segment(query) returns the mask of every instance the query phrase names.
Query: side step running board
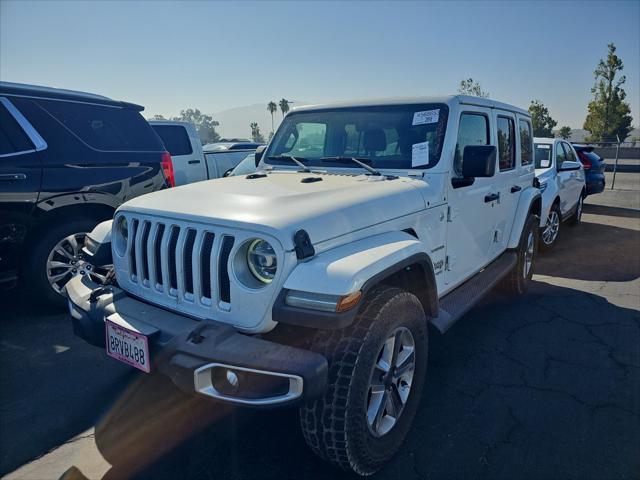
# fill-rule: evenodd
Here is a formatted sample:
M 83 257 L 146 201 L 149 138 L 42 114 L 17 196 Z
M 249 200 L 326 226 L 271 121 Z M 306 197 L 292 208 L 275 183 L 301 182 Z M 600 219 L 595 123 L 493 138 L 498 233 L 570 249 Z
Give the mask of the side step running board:
M 516 252 L 508 251 L 503 254 L 482 270 L 473 277 L 465 282 L 460 286 L 440 299 L 439 306 L 439 316 L 430 320 L 442 334 L 444 333 L 479 301 L 505 277 L 516 265 L 518 256 Z

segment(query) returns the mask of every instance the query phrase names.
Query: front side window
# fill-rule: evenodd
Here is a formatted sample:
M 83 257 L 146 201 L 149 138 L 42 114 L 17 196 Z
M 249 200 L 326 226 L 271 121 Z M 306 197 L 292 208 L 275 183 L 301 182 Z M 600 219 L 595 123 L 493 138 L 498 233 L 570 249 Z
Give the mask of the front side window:
M 520 119 L 519 122 L 520 137 L 521 157 L 521 162 L 522 166 L 531 164 L 533 162 L 532 141 L 531 125 L 529 121 Z
M 457 176 L 462 176 L 462 163 L 465 146 L 484 145 L 489 145 L 490 141 L 489 123 L 487 118 L 484 114 L 470 113 L 463 113 L 460 118 L 455 154 L 454 155 L 454 170 Z
M 497 120 L 498 138 L 499 167 L 501 171 L 509 170 L 515 168 L 515 141 L 514 122 L 512 118 L 499 116 Z
M 311 166 L 355 168 L 347 159 L 352 157 L 378 168 L 399 169 L 430 168 L 439 161 L 445 134 L 449 108 L 443 104 L 408 104 L 367 107 L 349 107 L 294 113 L 286 116 L 265 154 L 265 163 L 290 166 L 291 162 L 280 157 L 292 156 Z
M 13 116 L 3 105 L 0 105 L 0 155 L 8 155 L 33 150 L 34 146 Z
M 556 146 L 556 169 L 560 169 L 561 168 L 563 163 L 567 160 L 563 147 L 561 143 L 557 143 Z
M 565 151 L 565 159 L 569 161 L 577 161 L 576 154 L 575 156 L 574 149 L 568 144 L 563 142 L 563 146 Z
M 548 144 L 535 144 L 534 150 L 535 156 L 535 169 L 545 169 L 551 167 L 552 161 L 552 145 Z

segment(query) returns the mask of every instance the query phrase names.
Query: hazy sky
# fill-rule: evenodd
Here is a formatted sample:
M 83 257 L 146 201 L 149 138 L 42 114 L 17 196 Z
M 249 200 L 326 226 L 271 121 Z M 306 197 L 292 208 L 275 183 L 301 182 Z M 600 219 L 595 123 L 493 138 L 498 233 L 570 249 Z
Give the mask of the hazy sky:
M 640 1 L 502 2 L 379 2 L 327 3 L 303 2 L 196 2 L 142 1 L 69 2 L 0 0 L 0 79 L 83 90 L 146 105 L 145 115 L 175 115 L 181 108 L 196 107 L 211 113 L 234 107 L 287 98 L 319 102 L 357 98 L 454 93 L 460 80 L 470 76 L 479 81 L 491 97 L 526 108 L 531 99 L 541 99 L 562 126 L 582 127 L 597 61 L 606 54 L 606 43 L 614 42 L 625 65 L 626 89 L 636 127 L 640 108 Z

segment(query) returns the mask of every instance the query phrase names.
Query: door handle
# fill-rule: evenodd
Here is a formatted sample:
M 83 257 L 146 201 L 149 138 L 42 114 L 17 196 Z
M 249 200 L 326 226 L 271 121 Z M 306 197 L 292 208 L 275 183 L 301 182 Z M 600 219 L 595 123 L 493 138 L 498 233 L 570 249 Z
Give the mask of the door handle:
M 488 203 L 499 199 L 500 198 L 500 194 L 498 193 L 493 193 L 485 195 L 484 200 L 485 203 Z
M 26 175 L 21 173 L 17 173 L 19 174 L 1 174 L 0 177 L 0 181 L 11 181 L 26 180 Z
M 192 160 L 188 161 L 188 164 L 199 164 L 200 162 L 200 160 Z
M 510 193 L 515 193 L 520 191 L 523 189 L 519 186 L 512 186 L 510 191 L 512 192 Z

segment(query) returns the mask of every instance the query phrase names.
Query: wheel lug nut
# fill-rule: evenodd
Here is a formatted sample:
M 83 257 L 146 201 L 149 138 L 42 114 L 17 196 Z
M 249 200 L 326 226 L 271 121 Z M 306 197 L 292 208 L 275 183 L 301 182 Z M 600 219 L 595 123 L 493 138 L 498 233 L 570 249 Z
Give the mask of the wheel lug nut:
M 77 273 L 77 269 L 73 269 L 72 272 L 73 274 Z

